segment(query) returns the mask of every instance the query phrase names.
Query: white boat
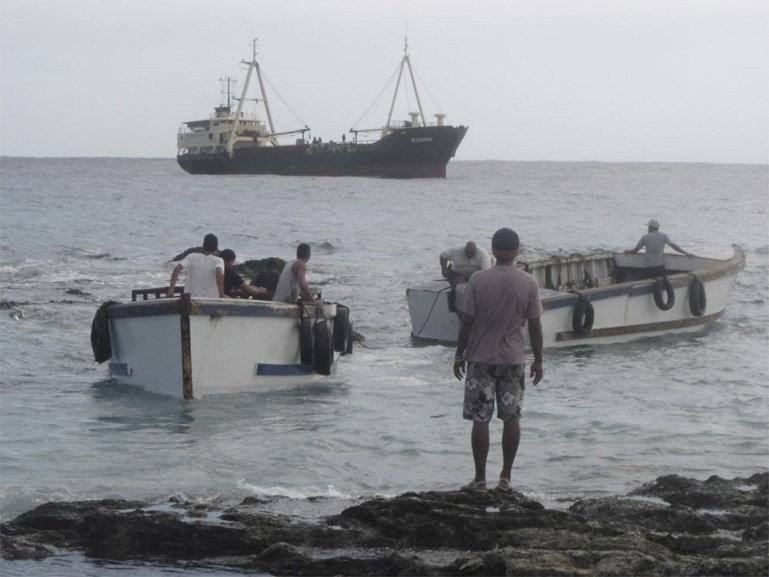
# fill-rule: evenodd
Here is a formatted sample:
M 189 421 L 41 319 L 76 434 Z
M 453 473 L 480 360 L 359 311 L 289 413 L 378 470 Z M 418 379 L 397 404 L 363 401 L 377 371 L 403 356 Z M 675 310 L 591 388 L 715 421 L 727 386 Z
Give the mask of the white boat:
M 644 255 L 608 252 L 552 258 L 515 265 L 532 274 L 538 281 L 544 312 L 541 318 L 545 348 L 623 342 L 659 334 L 699 330 L 722 315 L 737 273 L 744 267 L 745 259 L 742 249 L 735 245 L 729 249 L 704 249 L 692 258 L 677 254 L 665 254 L 666 277 L 641 280 Z M 406 290 L 412 328 L 412 338 L 449 344 L 456 343 L 460 322 L 458 315 L 450 311 L 448 305 L 449 283 L 443 279 L 413 285 Z
M 264 392 L 289 388 L 316 380 L 331 374 L 339 357 L 352 352 L 353 331 L 347 307 L 337 303 L 309 304 L 294 304 L 242 299 L 191 298 L 188 293 L 176 298 L 163 298 L 166 288 L 132 290 L 132 301 L 128 303 L 103 303 L 93 319 L 91 337 L 95 360 L 100 363 L 109 360 L 109 374 L 117 381 L 142 387 L 150 392 L 188 399 L 210 395 L 244 392 Z

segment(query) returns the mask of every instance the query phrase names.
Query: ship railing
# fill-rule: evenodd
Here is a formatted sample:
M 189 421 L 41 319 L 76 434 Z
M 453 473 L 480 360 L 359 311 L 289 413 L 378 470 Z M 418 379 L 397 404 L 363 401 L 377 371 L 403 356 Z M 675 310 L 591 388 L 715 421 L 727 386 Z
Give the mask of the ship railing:
M 360 134 L 371 133 L 381 133 L 382 129 L 389 131 L 397 130 L 405 128 L 410 128 L 414 126 L 411 121 L 391 121 L 389 125 L 383 127 L 360 129 L 350 129 L 350 132 L 356 136 Z M 420 123 L 419 126 L 424 127 L 440 126 L 439 122 L 428 122 L 424 123 Z

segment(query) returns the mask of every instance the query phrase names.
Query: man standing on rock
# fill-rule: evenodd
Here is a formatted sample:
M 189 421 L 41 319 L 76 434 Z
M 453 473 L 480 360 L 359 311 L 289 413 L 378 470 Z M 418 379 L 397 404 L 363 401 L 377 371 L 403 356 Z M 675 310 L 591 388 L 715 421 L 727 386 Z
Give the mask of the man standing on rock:
M 503 464 L 497 488 L 503 490 L 511 490 L 511 471 L 520 440 L 520 419 L 524 393 L 525 325 L 528 321 L 529 338 L 534 358 L 529 373 L 535 386 L 541 381 L 543 374 L 543 338 L 541 322 L 542 307 L 538 294 L 538 285 L 533 276 L 515 267 L 513 263 L 519 251 L 519 236 L 510 228 L 500 228 L 492 237 L 492 252 L 497 261 L 494 267 L 474 273 L 468 281 L 464 302 L 464 314 L 460 328 L 453 371 L 458 380 L 465 378 L 463 418 L 473 421 L 471 440 L 476 476 L 463 490 L 486 491 L 486 464 L 489 448 L 489 423 L 497 403 L 497 415 L 503 422 L 502 442 Z

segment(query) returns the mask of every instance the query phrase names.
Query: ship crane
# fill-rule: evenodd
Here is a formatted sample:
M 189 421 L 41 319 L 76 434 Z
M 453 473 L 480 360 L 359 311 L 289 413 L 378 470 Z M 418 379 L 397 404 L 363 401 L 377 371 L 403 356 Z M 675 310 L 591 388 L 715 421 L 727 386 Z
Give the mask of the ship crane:
M 297 134 L 301 133 L 303 137 L 305 132 L 310 131 L 309 127 L 282 132 L 275 131 L 271 112 L 265 89 L 260 67 L 256 59 L 257 51 L 257 40 L 253 39 L 253 54 L 251 62 L 242 61 L 242 64 L 248 65 L 248 70 L 240 98 L 235 98 L 238 103 L 234 124 L 226 145 L 227 154 L 232 158 L 235 144 L 238 139 L 238 129 L 242 115 L 243 106 L 245 101 L 248 100 L 247 95 L 248 88 L 250 84 L 252 75 L 255 70 L 261 99 L 257 98 L 249 99 L 257 102 L 261 101 L 264 106 L 269 132 L 260 136 L 274 145 L 278 146 L 277 137 L 283 135 Z

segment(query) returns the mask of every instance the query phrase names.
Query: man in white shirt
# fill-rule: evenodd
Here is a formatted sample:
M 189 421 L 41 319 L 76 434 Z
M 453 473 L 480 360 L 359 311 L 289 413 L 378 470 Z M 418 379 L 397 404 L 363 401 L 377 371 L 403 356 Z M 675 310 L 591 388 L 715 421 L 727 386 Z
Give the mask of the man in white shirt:
M 218 238 L 213 234 L 207 234 L 204 239 L 202 253 L 190 253 L 173 269 L 166 297 L 173 297 L 175 293 L 175 286 L 179 275 L 183 270 L 187 271 L 187 280 L 184 287 L 185 291 L 195 298 L 224 298 L 224 263 L 222 258 L 218 256 Z

